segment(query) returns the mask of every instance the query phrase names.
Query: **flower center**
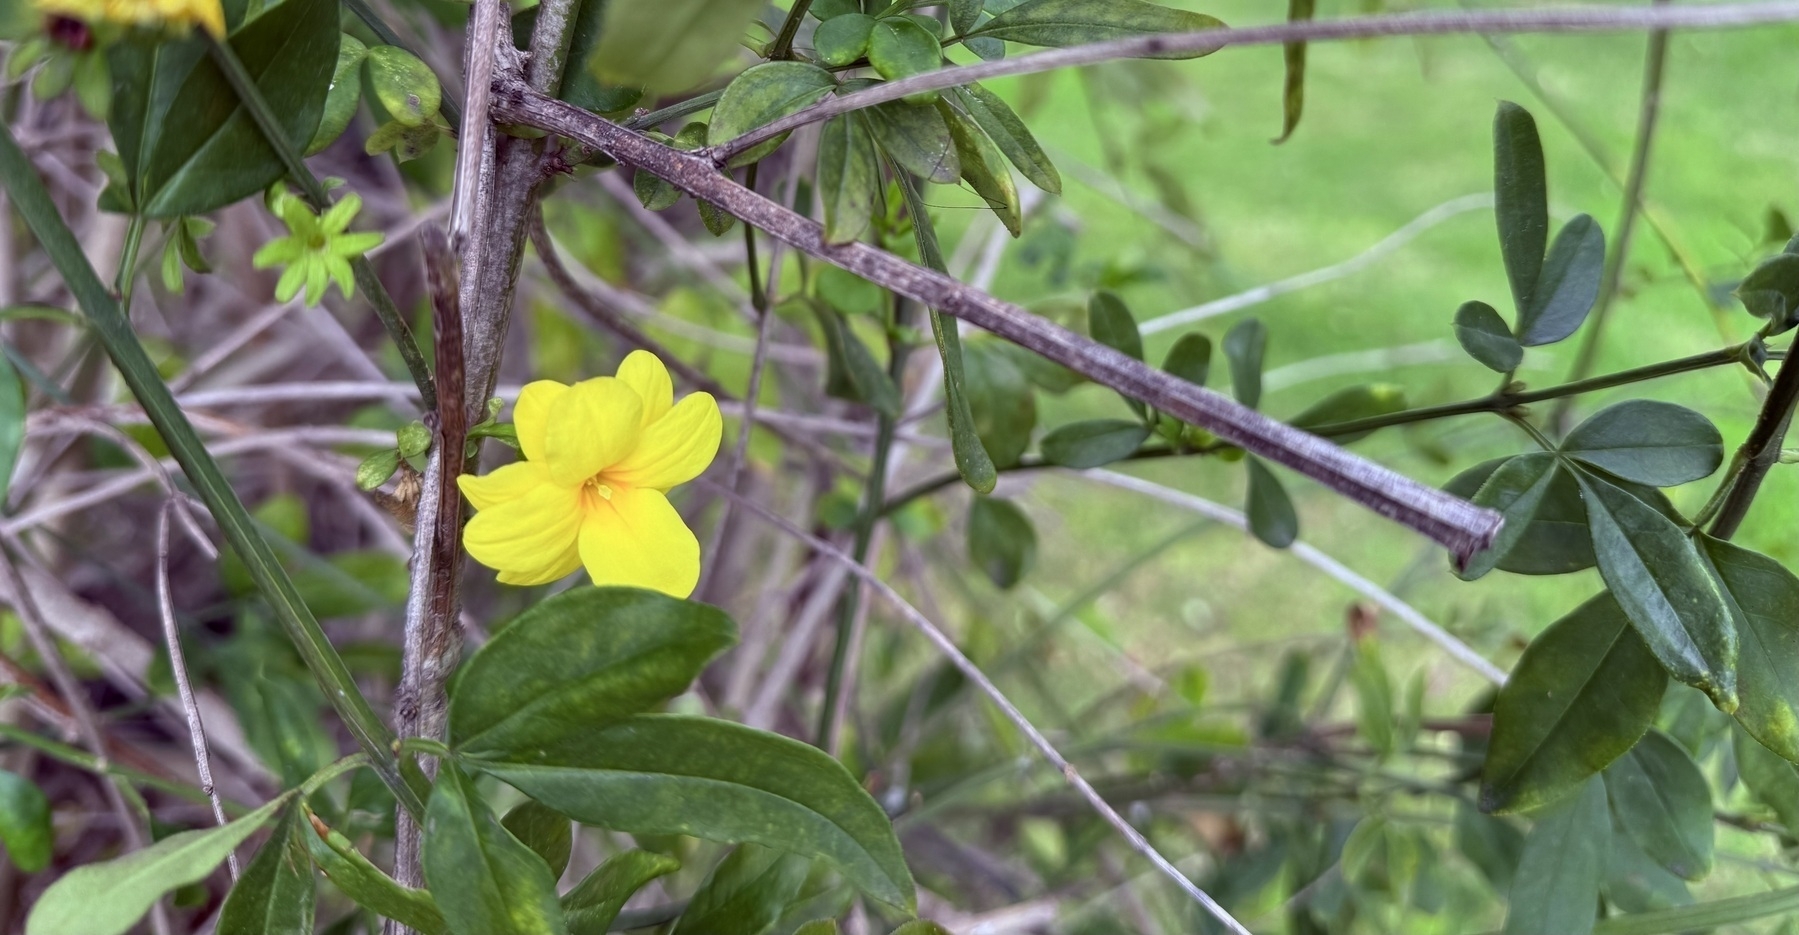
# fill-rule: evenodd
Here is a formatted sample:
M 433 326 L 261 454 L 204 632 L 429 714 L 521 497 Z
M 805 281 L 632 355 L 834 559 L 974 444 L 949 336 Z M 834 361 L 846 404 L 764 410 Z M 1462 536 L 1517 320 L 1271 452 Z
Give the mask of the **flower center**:
M 599 507 L 601 501 L 611 501 L 614 491 L 613 486 L 605 482 L 602 475 L 597 475 L 584 482 L 582 489 L 582 496 L 583 506 L 588 509 L 595 509 Z

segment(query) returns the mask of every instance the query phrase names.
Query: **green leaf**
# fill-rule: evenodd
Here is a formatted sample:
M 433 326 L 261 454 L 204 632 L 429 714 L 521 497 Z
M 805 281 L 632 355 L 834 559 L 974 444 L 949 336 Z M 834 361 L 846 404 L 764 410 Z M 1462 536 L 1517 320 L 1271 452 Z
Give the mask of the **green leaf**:
M 601 83 L 596 74 L 593 58 L 600 43 L 607 3 L 602 0 L 576 0 L 564 68 L 557 95 L 559 99 L 593 112 L 608 114 L 629 110 L 643 98 L 642 87 Z M 521 48 L 528 48 L 530 32 L 535 28 L 538 7 L 533 6 L 512 17 L 516 44 Z
M 160 218 L 203 214 L 261 191 L 284 175 L 286 170 L 216 64 L 206 56 L 203 39 L 164 42 L 159 37 L 134 36 L 112 46 L 110 62 L 117 90 L 109 122 L 132 188 L 133 199 L 146 216 Z M 293 148 L 302 149 L 315 137 L 339 57 L 339 7 L 333 0 L 284 0 L 238 28 L 228 39 L 280 121 Z
M 972 562 L 980 567 L 994 584 L 1001 589 L 1011 589 L 1021 580 L 1034 563 L 1037 544 L 1034 527 L 1023 511 L 1010 501 L 989 497 L 977 497 L 972 500 L 968 521 L 967 548 Z
M 396 46 L 384 45 L 366 49 L 369 83 L 377 99 L 393 120 L 410 127 L 420 126 L 436 118 L 441 103 L 441 90 L 436 75 L 426 64 L 410 52 Z
M 963 179 L 981 197 L 1014 237 L 1019 237 L 1022 227 L 1022 209 L 1017 188 L 1004 158 L 995 145 L 976 124 L 942 101 L 936 105 L 949 127 L 957 151 Z
M 895 16 L 878 19 L 872 28 L 867 47 L 868 61 L 882 77 L 889 80 L 895 80 L 936 70 L 942 64 L 942 51 L 938 37 L 910 18 Z
M 310 156 L 323 150 L 340 137 L 354 117 L 360 100 L 362 85 L 358 70 L 368 51 L 366 46 L 354 36 L 344 33 L 340 38 L 337 62 L 335 66 L 319 123 L 310 142 L 304 150 L 304 155 Z
M 0 504 L 6 501 L 18 456 L 24 442 L 27 416 L 24 389 L 10 359 L 0 354 Z
M 1255 457 L 1249 457 L 1244 460 L 1248 471 L 1246 514 L 1250 531 L 1257 539 L 1274 548 L 1283 549 L 1291 545 L 1297 536 L 1298 522 L 1292 503 L 1283 486 L 1275 475 Z
M 1454 833 L 1456 848 L 1475 865 L 1498 893 L 1503 894 L 1509 891 L 1523 850 L 1524 836 L 1511 821 L 1504 818 L 1486 815 L 1465 803 L 1458 802 L 1455 810 Z
M 356 473 L 356 482 L 359 489 L 366 491 L 375 489 L 386 483 L 398 469 L 399 453 L 396 449 L 384 449 L 373 454 L 359 464 Z
M 1597 300 L 1605 259 L 1604 232 L 1590 216 L 1582 214 L 1570 220 L 1557 234 L 1532 292 L 1532 304 L 1527 308 L 1521 308 L 1518 321 L 1518 341 L 1525 346 L 1538 346 L 1558 342 L 1573 334 L 1581 325 Z
M 546 599 L 524 612 L 469 659 L 455 681 L 449 716 L 451 745 L 463 754 L 521 750 L 592 730 L 648 709 L 684 691 L 712 658 L 736 642 L 736 628 L 730 618 L 716 608 L 638 589 L 579 587 Z
M 653 880 L 679 870 L 681 863 L 672 856 L 643 850 L 630 850 L 611 856 L 562 898 L 570 935 L 604 935 L 623 907 L 638 890 Z
M 1781 757 L 1758 742 L 1739 726 L 1733 730 L 1733 749 L 1737 772 L 1744 786 L 1763 804 L 1773 810 L 1779 821 L 1790 832 L 1799 831 L 1799 774 L 1793 763 Z
M 503 826 L 543 860 L 550 870 L 552 879 L 558 881 L 566 869 L 572 852 L 573 828 L 568 817 L 535 801 L 528 800 L 510 809 L 500 822 Z
M 1637 913 L 1690 904 L 1694 901 L 1684 881 L 1650 858 L 1632 837 L 1618 826 L 1618 820 L 1614 814 L 1614 828 L 1609 843 L 1603 892 L 1612 906 L 1626 913 Z
M 1495 372 L 1510 373 L 1522 362 L 1523 348 L 1499 313 L 1488 304 L 1476 300 L 1462 303 L 1455 313 L 1454 324 L 1455 336 L 1461 347 L 1478 362 Z
M 808 10 L 811 15 L 822 21 L 826 21 L 854 13 L 862 12 L 861 0 L 814 0 Z
M 1668 871 L 1686 880 L 1702 879 L 1712 869 L 1714 840 L 1712 796 L 1705 776 L 1684 749 L 1664 734 L 1651 730 L 1629 752 L 1609 765 L 1602 775 L 1616 820 L 1649 858 Z
M 961 177 L 961 167 L 949 128 L 936 108 L 927 104 L 914 104 L 901 101 L 877 105 L 863 112 L 881 151 L 907 171 L 933 182 L 951 185 Z
M 1307 44 L 1303 42 L 1290 42 L 1283 45 L 1285 72 L 1283 99 L 1283 125 L 1281 135 L 1273 141 L 1277 144 L 1287 141 L 1297 126 L 1303 112 Z M 1292 23 L 1306 22 L 1314 19 L 1316 0 L 1289 0 L 1287 22 Z
M 1025 178 L 1044 191 L 1053 194 L 1061 193 L 1061 180 L 1058 172 L 1024 123 L 1000 96 L 977 84 L 969 84 L 952 89 L 955 100 Z
M 313 861 L 336 888 L 359 905 L 383 917 L 392 919 L 424 935 L 444 935 L 448 928 L 429 891 L 402 886 L 364 857 L 344 835 L 326 827 L 308 812 L 314 833 L 303 835 L 306 847 Z
M 1199 386 L 1204 386 L 1208 379 L 1213 349 L 1211 340 L 1203 334 L 1190 333 L 1181 336 L 1169 350 L 1162 364 L 1162 369 L 1171 375 Z
M 1739 704 L 1734 716 L 1741 727 L 1767 748 L 1789 760 L 1799 762 L 1799 681 L 1792 674 L 1799 671 L 1799 579 L 1775 559 L 1708 536 L 1700 538 L 1701 550 L 1724 593 L 1739 634 L 1739 651 L 1736 670 Z
M 1498 560 L 1498 569 L 1518 574 L 1535 575 L 1564 574 L 1592 567 L 1595 563 L 1585 507 L 1578 482 L 1573 472 L 1564 465 L 1554 473 L 1549 488 L 1522 530 L 1502 530 L 1501 537 L 1516 534 L 1520 537 Z M 1497 470 L 1510 462 L 1510 457 L 1484 462 L 1459 474 L 1443 487 L 1446 491 L 1472 500 Z M 1618 485 L 1668 515 L 1674 515 L 1673 507 L 1657 489 L 1619 481 Z
M 1735 676 L 1737 635 L 1720 590 L 1689 537 L 1668 518 L 1633 495 L 1588 472 L 1580 470 L 1578 478 L 1587 504 L 1594 549 L 1601 575 L 1648 646 L 1671 676 L 1707 693 L 1727 714 L 1737 707 Z
M 636 169 L 633 173 L 633 192 L 645 208 L 652 211 L 663 211 L 677 203 L 683 193 L 672 184 L 643 169 Z
M 983 447 L 996 467 L 1009 467 L 1016 464 L 1029 446 L 1037 418 L 1035 398 L 1030 384 L 1011 356 L 993 340 L 970 341 L 965 347 L 965 387 L 974 427 Z
M 1359 385 L 1343 388 L 1308 407 L 1289 421 L 1295 428 L 1310 429 L 1320 426 L 1395 413 L 1406 409 L 1403 387 L 1393 384 L 1380 383 Z M 1332 436 L 1332 440 L 1340 445 L 1346 445 L 1372 434 L 1371 430 Z
M 1508 899 L 1509 903 L 1504 935 L 1585 935 L 1592 932 L 1596 919 L 1599 892 L 1611 835 L 1611 824 L 1604 785 L 1595 777 L 1586 781 L 1575 794 L 1539 816 L 1525 843 Z
M 891 418 L 899 418 L 903 401 L 891 377 L 837 311 L 818 303 L 813 303 L 812 308 L 824 334 L 830 370 L 827 380 L 827 389 L 836 396 L 839 388 L 845 391 L 843 395 L 866 403 L 877 412 Z
M 868 232 L 879 189 L 879 168 L 873 139 L 862 115 L 853 113 L 828 120 L 821 129 L 817 161 L 817 188 L 824 207 L 825 238 L 827 243 L 838 244 L 857 240 Z
M 461 935 L 504 932 L 510 935 L 559 935 L 568 931 L 548 865 L 502 826 L 454 760 L 444 760 L 427 807 L 420 861 L 431 891 L 452 932 Z
M 49 802 L 40 789 L 30 780 L 9 771 L 0 770 L 0 840 L 15 867 L 26 873 L 36 873 L 46 868 L 52 858 L 55 839 Z
M 1548 237 L 1548 217 L 1544 158 L 1535 122 L 1526 109 L 1507 101 L 1499 102 L 1494 125 L 1495 175 L 1495 209 L 1501 252 L 1522 330 L 1528 309 L 1535 308 L 1533 297 L 1541 276 Z
M 950 24 L 958 35 L 963 35 L 975 28 L 984 10 L 984 0 L 950 0 L 948 7 L 948 16 Z
M 763 6 L 761 0 L 662 0 L 656 3 L 605 2 L 598 44 L 587 65 L 602 82 L 643 88 L 651 95 L 664 95 L 687 90 L 705 81 L 736 56 L 740 40 Z
M 929 920 L 915 919 L 902 924 L 889 935 L 953 935 L 949 931 L 937 923 Z
M 735 225 L 735 218 L 731 215 L 726 213 L 713 203 L 704 200 L 695 202 L 702 221 L 709 232 L 716 237 L 722 236 L 730 230 Z
M 1516 550 L 1533 530 L 1534 518 L 1542 508 L 1561 475 L 1568 473 L 1554 455 L 1546 452 L 1531 452 L 1508 459 L 1488 477 L 1471 499 L 1475 504 L 1499 511 L 1506 521 L 1489 547 L 1475 554 L 1455 573 L 1465 580 L 1474 580 L 1485 575 Z M 1577 482 L 1570 476 L 1565 483 L 1578 489 Z M 1588 538 L 1584 526 L 1579 532 L 1583 539 Z
M 673 929 L 672 935 L 754 935 L 764 932 L 780 918 L 784 910 L 795 898 L 806 881 L 811 864 L 810 860 L 751 844 L 739 847 L 717 864 L 702 883 Z
M 831 860 L 850 882 L 878 900 L 910 910 L 913 902 L 913 885 L 887 815 L 839 762 L 810 745 L 721 720 L 669 715 L 640 715 L 602 728 L 585 730 L 557 741 L 467 762 L 580 822 L 632 834 L 682 834 L 731 843 L 751 842 L 797 854 Z
M 830 72 L 807 62 L 775 61 L 753 66 L 732 80 L 715 106 L 707 135 L 707 145 L 718 145 L 816 103 L 837 87 L 836 79 Z M 752 164 L 777 149 L 785 139 L 783 135 L 759 144 L 733 157 L 729 164 L 734 167 Z
M 227 897 L 221 909 L 216 929 L 218 935 L 312 935 L 314 928 L 315 883 L 313 867 L 301 836 L 312 833 L 306 826 L 304 809 L 294 802 L 285 809 L 285 815 L 273 834 L 247 866 Z
M 1660 487 L 1676 486 L 1711 475 L 1723 461 L 1722 438 L 1716 427 L 1703 414 L 1675 404 L 1637 398 L 1608 406 L 1576 426 L 1560 444 L 1560 453 L 1629 481 Z
M 1162 33 L 1190 32 L 1218 28 L 1225 24 L 1211 16 L 1165 7 L 1139 0 L 1025 0 L 965 35 L 988 37 L 1038 46 L 1062 47 Z M 1202 52 L 1172 52 L 1147 56 L 1154 58 L 1191 58 L 1206 54 Z
M 847 66 L 863 57 L 868 52 L 871 34 L 876 24 L 874 17 L 858 12 L 830 18 L 821 23 L 814 32 L 813 45 L 821 63 L 831 67 Z
M 121 935 L 129 930 L 165 892 L 203 880 L 239 845 L 269 820 L 288 799 L 285 795 L 224 826 L 175 833 L 143 849 L 109 861 L 90 863 L 73 869 L 49 886 L 32 908 L 26 922 L 25 935 Z
M 1374 750 L 1380 759 L 1390 756 L 1396 748 L 1397 737 L 1395 729 L 1392 681 L 1379 654 L 1377 641 L 1362 638 L 1354 642 L 1347 674 L 1355 693 L 1358 731 Z
M 1091 295 L 1087 307 L 1089 335 L 1096 341 L 1138 360 L 1143 360 L 1143 345 L 1139 328 L 1133 315 L 1123 301 L 1114 293 L 1100 289 Z
M 1052 464 L 1075 469 L 1095 468 L 1121 460 L 1134 454 L 1151 433 L 1150 428 L 1139 421 L 1119 419 L 1100 419 L 1073 423 L 1059 427 L 1045 436 L 1040 445 L 1044 459 Z
M 807 922 L 794 931 L 793 935 L 838 935 L 839 929 L 835 919 L 825 918 Z
M 1758 264 L 1733 292 L 1751 315 L 1771 320 L 1771 335 L 1782 333 L 1799 323 L 1799 257 L 1786 251 Z
M 1609 593 L 1601 593 L 1546 629 L 1526 649 L 1495 701 L 1492 736 L 1482 773 L 1481 808 L 1490 812 L 1528 811 L 1560 798 L 1629 750 L 1652 725 L 1668 680 L 1662 669 Z
M 1253 409 L 1258 406 L 1262 390 L 1262 370 L 1267 338 L 1266 328 L 1258 319 L 1248 318 L 1239 322 L 1229 330 L 1223 340 L 1223 350 L 1229 363 L 1233 392 L 1238 402 Z

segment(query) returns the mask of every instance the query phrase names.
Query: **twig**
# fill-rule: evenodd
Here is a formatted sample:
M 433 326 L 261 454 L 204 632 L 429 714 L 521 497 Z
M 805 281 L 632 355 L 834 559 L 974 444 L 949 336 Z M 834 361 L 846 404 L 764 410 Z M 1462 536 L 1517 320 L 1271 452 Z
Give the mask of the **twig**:
M 1127 58 L 1205 55 L 1226 47 L 1379 37 L 1463 34 L 1610 32 L 1677 28 L 1720 29 L 1799 20 L 1799 2 L 1774 2 L 1634 8 L 1584 7 L 1557 9 L 1464 12 L 1438 11 L 1367 16 L 1336 20 L 1294 22 L 1238 29 L 1222 28 L 1195 32 L 1148 35 L 1071 47 L 938 70 L 880 84 L 851 94 L 828 97 L 817 104 L 772 122 L 721 145 L 698 151 L 720 168 L 734 156 L 800 126 L 905 97 L 999 77 L 1030 74 Z
M 1721 489 L 1727 489 L 1711 528 L 1711 534 L 1721 539 L 1731 539 L 1745 518 L 1764 478 L 1779 458 L 1781 443 L 1787 433 L 1794 415 L 1795 405 L 1799 405 L 1799 361 L 1783 362 L 1749 434 L 1735 455 Z
M 473 5 L 467 43 L 467 109 L 463 112 L 452 185 L 449 241 L 458 250 L 468 242 L 472 225 L 477 222 L 477 200 L 482 194 L 481 178 L 485 169 L 491 171 L 493 152 L 493 131 L 489 117 L 498 36 L 505 6 L 497 2 L 478 2 Z
M 1132 825 L 1110 805 L 1076 769 L 947 635 L 869 568 L 855 561 L 849 554 L 827 542 L 809 534 L 766 507 L 710 482 L 700 482 L 720 495 L 737 499 L 740 507 L 842 565 L 886 600 L 1002 712 L 1047 762 L 1056 768 L 1081 797 L 1139 853 L 1147 859 L 1224 927 L 1237 935 L 1251 935 L 1250 931 L 1171 863 Z
M 229 822 L 214 784 L 209 748 L 200 710 L 189 678 L 174 608 L 169 570 L 170 545 L 169 521 L 174 501 L 166 501 L 159 514 L 157 535 L 156 593 L 166 647 L 169 654 L 172 675 L 187 723 L 201 790 L 210 802 L 217 825 L 222 826 Z M 234 884 L 238 879 L 241 871 L 234 851 L 227 855 L 228 869 Z
M 496 89 L 495 112 L 504 119 L 560 133 L 610 155 L 619 162 L 648 170 L 678 187 L 769 233 L 807 254 L 843 268 L 889 290 L 960 318 L 1191 424 L 1202 426 L 1230 443 L 1287 466 L 1447 546 L 1456 557 L 1464 559 L 1489 544 L 1502 522 L 1500 515 L 1414 481 L 1204 389 L 1171 376 L 1019 308 L 972 289 L 955 280 L 865 244 L 828 245 L 819 225 L 720 176 L 704 158 L 669 148 L 574 107 L 536 93 L 514 80 L 502 80 Z

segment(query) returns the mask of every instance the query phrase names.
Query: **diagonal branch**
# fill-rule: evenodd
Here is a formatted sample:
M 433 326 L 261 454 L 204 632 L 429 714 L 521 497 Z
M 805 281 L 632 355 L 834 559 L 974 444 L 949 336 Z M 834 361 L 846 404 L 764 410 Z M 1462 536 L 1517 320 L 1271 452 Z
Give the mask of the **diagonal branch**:
M 1772 2 L 1632 8 L 1592 7 L 1513 11 L 1438 11 L 1367 16 L 1327 21 L 1301 21 L 1237 29 L 1223 28 L 1195 32 L 1156 34 L 1069 47 L 934 71 L 880 84 L 855 93 L 828 97 L 819 103 L 772 122 L 722 144 L 699 151 L 720 167 L 754 146 L 809 123 L 917 94 L 1005 76 L 1024 75 L 1127 58 L 1201 56 L 1229 46 L 1264 45 L 1376 37 L 1469 34 L 1611 32 L 1681 28 L 1718 29 L 1799 20 L 1799 2 Z
M 718 172 L 705 157 L 669 148 L 580 109 L 535 92 L 513 77 L 497 80 L 493 110 L 498 119 L 560 133 L 605 153 L 620 163 L 651 172 L 692 195 L 822 261 L 836 265 L 882 287 L 980 327 L 1185 422 L 1203 427 L 1228 443 L 1292 468 L 1349 498 L 1448 547 L 1459 560 L 1487 546 L 1502 524 L 1498 514 L 1417 482 L 1210 391 L 1177 378 L 943 275 L 863 243 L 828 244 L 820 225 L 744 188 Z

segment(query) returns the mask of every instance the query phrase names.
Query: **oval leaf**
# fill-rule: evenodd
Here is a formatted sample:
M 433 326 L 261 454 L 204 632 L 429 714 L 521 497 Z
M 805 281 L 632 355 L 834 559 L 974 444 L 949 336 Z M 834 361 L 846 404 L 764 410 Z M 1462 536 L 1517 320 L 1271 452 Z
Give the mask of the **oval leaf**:
M 454 761 L 443 761 L 427 807 L 420 858 L 428 885 L 452 931 L 464 935 L 505 932 L 511 935 L 564 935 L 568 930 L 549 870 L 543 860 L 504 828 Z
M 48 799 L 32 781 L 14 773 L 0 769 L 0 838 L 14 866 L 27 873 L 36 873 L 47 867 L 53 855 L 54 833 Z
M 1777 755 L 1739 728 L 1733 730 L 1733 750 L 1738 776 L 1755 798 L 1774 811 L 1779 821 L 1789 832 L 1799 830 L 1799 773 L 1791 762 Z
M 870 33 L 867 50 L 869 62 L 884 79 L 895 80 L 936 70 L 942 64 L 942 51 L 938 37 L 915 21 L 902 15 L 877 20 Z
M 321 151 L 342 135 L 355 115 L 360 99 L 362 86 L 358 70 L 367 53 L 367 47 L 359 40 L 347 33 L 340 36 L 338 58 L 319 123 L 303 154 L 309 156 Z
M 838 761 L 808 744 L 724 721 L 671 715 L 640 715 L 601 729 L 587 731 L 555 743 L 495 753 L 467 764 L 500 779 L 578 821 L 632 834 L 681 834 L 730 843 L 749 842 L 833 862 L 851 883 L 877 899 L 910 910 L 914 886 L 886 814 Z
M 1397 385 L 1381 383 L 1352 386 L 1336 391 L 1293 417 L 1289 424 L 1297 428 L 1307 429 L 1396 413 L 1407 408 L 1403 388 Z M 1330 435 L 1331 439 L 1339 445 L 1346 445 L 1371 435 L 1373 430 Z
M 1602 775 L 1616 820 L 1644 853 L 1667 871 L 1686 880 L 1699 880 L 1711 871 L 1714 845 L 1712 796 L 1705 776 L 1684 749 L 1659 731 L 1650 731 L 1625 755 L 1608 766 Z
M 1599 895 L 1611 834 L 1611 820 L 1603 784 L 1596 777 L 1586 781 L 1577 794 L 1540 816 L 1527 837 L 1508 899 L 1509 905 L 1503 935 L 1586 935 L 1594 930 Z
M 1029 570 L 1034 561 L 1037 544 L 1035 530 L 1028 517 L 1013 502 L 987 497 L 976 497 L 971 505 L 967 531 L 967 547 L 971 560 L 982 569 L 994 584 L 1004 590 L 1015 586 Z
M 708 661 L 736 641 L 736 625 L 717 608 L 638 589 L 579 587 L 551 597 L 531 607 L 472 656 L 456 681 L 449 712 L 451 744 L 462 752 L 524 748 L 594 728 L 646 710 L 686 690 Z
M 1169 350 L 1161 368 L 1169 374 L 1199 386 L 1204 386 L 1208 379 L 1213 347 L 1211 340 L 1203 334 L 1191 333 L 1181 336 Z
M 902 102 L 892 102 L 875 106 L 864 112 L 880 150 L 901 167 L 919 177 L 942 184 L 952 184 L 960 178 L 961 168 L 949 129 L 936 107 Z
M 285 816 L 274 833 L 257 853 L 231 890 L 221 909 L 216 929 L 218 935 L 311 935 L 314 931 L 315 885 L 313 866 L 307 855 L 302 835 L 310 834 L 303 809 L 297 803 L 287 808 Z
M 993 340 L 977 340 L 966 344 L 965 367 L 965 387 L 974 429 L 984 450 L 996 467 L 1009 467 L 1016 464 L 1029 446 L 1037 419 L 1035 399 L 1030 384 L 1011 356 Z
M 1202 31 L 1221 27 L 1223 23 L 1213 17 L 1136 0 L 1024 0 L 966 35 L 994 38 L 1037 46 L 1060 47 L 1136 37 L 1149 34 Z M 1192 58 L 1208 52 L 1172 52 L 1148 57 L 1171 58 Z
M 822 64 L 832 67 L 848 66 L 867 54 L 871 35 L 876 23 L 874 17 L 858 12 L 833 17 L 820 24 L 814 33 L 813 40 L 814 48 Z
M 859 114 L 850 114 L 827 121 L 820 133 L 817 178 L 818 190 L 824 209 L 826 242 L 834 244 L 846 243 L 860 238 L 868 232 L 875 201 L 879 194 L 879 169 L 873 139 Z
M 1488 304 L 1477 301 L 1463 303 L 1456 311 L 1454 321 L 1455 335 L 1460 346 L 1479 363 L 1496 372 L 1510 373 L 1522 362 L 1523 348 L 1499 313 Z
M 1564 473 L 1557 458 L 1548 452 L 1532 452 L 1508 459 L 1495 471 L 1471 498 L 1475 504 L 1497 510 L 1504 516 L 1504 524 L 1489 547 L 1473 555 L 1456 574 L 1465 580 L 1475 580 L 1493 569 L 1517 548 L 1531 532 L 1535 516 L 1542 507 L 1560 474 Z M 1577 531 L 1585 538 L 1586 529 Z
M 561 899 L 571 935 L 604 935 L 623 907 L 638 890 L 651 881 L 680 869 L 680 862 L 668 855 L 642 850 L 631 850 L 611 856 Z
M 795 898 L 806 881 L 811 865 L 811 860 L 752 844 L 745 844 L 738 847 L 715 866 L 696 892 L 674 927 L 672 935 L 759 935 L 779 920 L 784 910 Z
M 1521 324 L 1528 309 L 1533 308 L 1533 296 L 1542 271 L 1548 239 L 1548 216 L 1544 157 L 1534 118 L 1523 107 L 1508 101 L 1498 103 L 1493 130 L 1495 157 L 1495 214 L 1503 262 Z
M 1786 251 L 1759 264 L 1734 290 L 1734 294 L 1752 315 L 1770 320 L 1773 328 L 1771 334 L 1778 334 L 1792 328 L 1799 313 L 1799 257 Z
M 1151 434 L 1150 428 L 1139 421 L 1119 419 L 1101 419 L 1079 422 L 1059 427 L 1045 436 L 1040 443 L 1043 458 L 1050 463 L 1074 469 L 1096 468 L 1130 457 Z
M 1223 340 L 1223 350 L 1230 366 L 1233 394 L 1240 403 L 1253 409 L 1258 406 L 1262 388 L 1262 368 L 1267 339 L 1266 327 L 1257 319 L 1249 318 L 1239 322 L 1229 330 Z
M 1250 532 L 1263 543 L 1279 550 L 1290 546 L 1297 536 L 1298 522 L 1291 500 L 1277 477 L 1256 457 L 1245 458 L 1248 474 L 1246 514 Z
M 560 879 L 568 864 L 572 850 L 573 836 L 572 824 L 566 816 L 537 802 L 528 800 L 508 811 L 501 821 L 502 825 L 543 860 L 549 868 L 553 879 Z
M 708 145 L 718 145 L 817 102 L 836 87 L 836 80 L 830 72 L 810 63 L 786 61 L 762 63 L 745 71 L 728 85 L 715 107 L 706 137 Z M 734 156 L 730 165 L 741 166 L 756 162 L 778 147 L 784 137 L 776 137 Z
M 1558 342 L 1573 334 L 1584 321 L 1597 299 L 1605 261 L 1605 243 L 1603 231 L 1590 216 L 1582 214 L 1570 220 L 1558 233 L 1550 248 L 1532 295 L 1532 305 L 1519 316 L 1518 339 L 1524 346 L 1538 346 Z
M 1670 403 L 1639 399 L 1608 406 L 1572 429 L 1558 450 L 1570 457 L 1624 479 L 1657 487 L 1676 486 L 1711 475 L 1723 461 L 1722 436 L 1708 418 L 1690 409 Z
M 369 48 L 366 52 L 370 85 L 377 98 L 394 121 L 409 127 L 421 126 L 437 116 L 441 103 L 441 88 L 434 73 L 421 59 L 397 46 L 385 45 Z
M 1630 749 L 1654 722 L 1668 678 L 1611 594 L 1603 592 L 1551 626 L 1530 643 L 1495 701 L 1492 737 L 1482 773 L 1481 807 L 1488 812 L 1530 811 L 1567 794 Z

